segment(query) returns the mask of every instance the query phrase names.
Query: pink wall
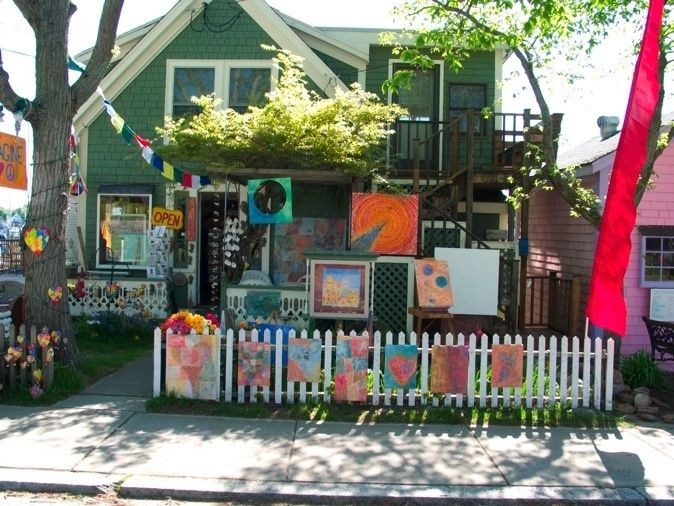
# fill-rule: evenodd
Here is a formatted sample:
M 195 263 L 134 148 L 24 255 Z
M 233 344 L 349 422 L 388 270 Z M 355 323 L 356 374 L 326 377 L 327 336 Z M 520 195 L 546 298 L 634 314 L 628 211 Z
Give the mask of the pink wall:
M 641 317 L 649 314 L 650 296 L 650 288 L 639 288 L 640 276 L 641 237 L 636 228 L 632 234 L 632 249 L 629 266 L 625 278 L 625 295 L 628 311 L 627 334 L 622 344 L 622 353 L 630 354 L 642 347 L 650 351 L 650 344 L 647 332 Z M 655 163 L 655 171 L 658 176 L 654 180 L 654 187 L 647 191 L 639 205 L 637 213 L 637 225 L 674 225 L 674 142 L 670 144 Z
M 581 310 L 576 331 L 579 336 L 584 332 L 584 311 L 594 252 L 595 230 L 586 220 L 569 216 L 569 206 L 556 192 L 539 190 L 530 197 L 530 212 L 529 231 L 530 251 L 528 267 L 529 275 L 545 275 L 550 271 L 558 271 L 561 277 L 568 278 L 578 274 L 581 281 Z M 596 175 L 588 178 L 588 184 L 596 185 Z

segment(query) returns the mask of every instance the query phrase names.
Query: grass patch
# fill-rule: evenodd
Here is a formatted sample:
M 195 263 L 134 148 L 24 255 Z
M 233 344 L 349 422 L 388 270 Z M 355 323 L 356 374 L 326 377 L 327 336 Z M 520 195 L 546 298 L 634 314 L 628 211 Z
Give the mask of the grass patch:
M 32 398 L 27 388 L 8 389 L 0 391 L 0 404 L 31 406 L 48 406 L 67 398 L 81 391 L 87 386 L 125 365 L 151 350 L 153 345 L 153 322 L 143 319 L 112 314 L 104 314 L 96 319 L 76 318 L 75 323 L 76 340 L 79 350 L 79 360 L 77 369 L 56 365 L 54 369 L 54 380 L 51 389 L 36 399 Z
M 147 411 L 156 413 L 197 415 L 263 419 L 279 419 L 305 421 L 324 421 L 360 423 L 433 424 L 486 426 L 490 425 L 540 427 L 616 428 L 626 424 L 624 417 L 615 414 L 585 409 L 563 409 L 559 403 L 544 409 L 510 408 L 452 408 L 424 406 L 411 408 L 407 407 L 376 407 L 351 404 L 331 404 L 317 403 L 285 405 L 265 404 L 243 404 L 185 399 L 169 394 L 149 400 L 146 405 Z

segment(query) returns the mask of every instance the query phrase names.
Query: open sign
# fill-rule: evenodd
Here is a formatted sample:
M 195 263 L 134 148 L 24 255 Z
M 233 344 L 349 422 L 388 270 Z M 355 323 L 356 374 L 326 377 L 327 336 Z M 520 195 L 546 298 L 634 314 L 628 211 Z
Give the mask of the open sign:
M 152 226 L 164 226 L 173 229 L 181 229 L 183 226 L 183 212 L 180 210 L 171 210 L 159 207 L 153 207 L 152 212 Z

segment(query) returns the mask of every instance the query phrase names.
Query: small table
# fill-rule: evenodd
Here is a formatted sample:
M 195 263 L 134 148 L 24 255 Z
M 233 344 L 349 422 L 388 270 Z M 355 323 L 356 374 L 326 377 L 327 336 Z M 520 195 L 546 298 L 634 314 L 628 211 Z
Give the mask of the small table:
M 432 308 L 410 307 L 407 312 L 417 318 L 416 326 L 415 330 L 418 337 L 430 326 L 433 320 L 440 320 L 440 331 L 442 335 L 446 335 L 448 332 L 454 334 L 454 328 L 452 320 L 453 314 L 448 312 L 448 308 Z M 424 320 L 432 320 L 424 326 L 422 326 Z

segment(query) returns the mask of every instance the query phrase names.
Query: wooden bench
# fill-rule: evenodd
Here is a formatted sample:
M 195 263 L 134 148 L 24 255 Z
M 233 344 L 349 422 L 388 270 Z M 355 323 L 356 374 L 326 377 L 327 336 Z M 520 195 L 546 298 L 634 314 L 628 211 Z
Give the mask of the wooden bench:
M 643 319 L 648 331 L 651 343 L 651 353 L 653 360 L 662 361 L 674 361 L 674 323 L 652 320 L 644 315 Z

